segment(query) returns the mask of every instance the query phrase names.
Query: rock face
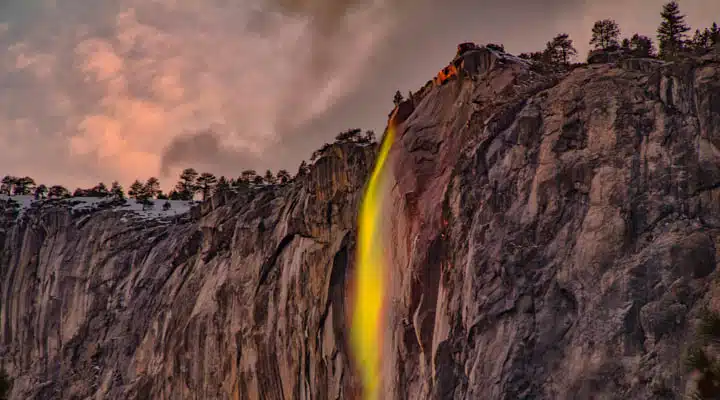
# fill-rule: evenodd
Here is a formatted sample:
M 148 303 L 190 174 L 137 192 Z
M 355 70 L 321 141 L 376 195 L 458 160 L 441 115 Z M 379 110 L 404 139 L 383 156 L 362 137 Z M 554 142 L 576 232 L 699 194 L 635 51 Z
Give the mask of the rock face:
M 387 332 L 386 391 L 396 398 L 481 398 L 504 399 L 533 398 L 681 398 L 685 390 L 682 351 L 692 337 L 691 323 L 700 304 L 704 302 L 715 270 L 720 210 L 720 135 L 720 62 L 717 55 L 673 65 L 639 64 L 632 70 L 606 65 L 581 68 L 557 79 L 538 76 L 517 64 L 497 66 L 475 83 L 441 87 L 423 100 L 403 126 L 393 153 L 395 182 L 392 202 L 398 205 L 389 227 L 393 240 L 392 301 Z
M 493 62 L 477 79 L 452 82 L 415 96 L 414 110 L 400 126 L 391 155 L 390 211 L 386 220 L 391 261 L 383 349 L 383 392 L 387 399 L 461 399 L 682 398 L 687 381 L 681 354 L 693 336 L 692 323 L 701 305 L 718 303 L 713 290 L 720 226 L 720 58 L 717 54 L 676 64 L 639 62 L 578 68 L 565 75 L 537 75 L 525 62 Z M 331 148 L 306 175 L 292 184 L 218 197 L 193 211 L 191 220 L 135 224 L 108 210 L 79 217 L 52 203 L 27 211 L 20 221 L 5 224 L 0 265 L 1 302 L 0 357 L 15 382 L 12 399 L 323 399 L 356 398 L 359 392 L 347 345 L 350 279 L 353 267 L 355 213 L 375 148 L 342 143 Z
M 0 348 L 3 364 L 15 381 L 11 399 L 216 399 L 349 398 L 354 391 L 345 342 L 345 276 L 353 249 L 355 212 L 364 181 L 374 160 L 375 146 L 341 144 L 333 146 L 313 167 L 309 175 L 289 184 L 215 198 L 192 211 L 192 220 L 174 223 L 152 222 L 137 223 L 109 210 L 75 218 L 59 205 L 50 204 L 26 211 L 24 218 L 6 231 L 1 262 L 2 303 Z

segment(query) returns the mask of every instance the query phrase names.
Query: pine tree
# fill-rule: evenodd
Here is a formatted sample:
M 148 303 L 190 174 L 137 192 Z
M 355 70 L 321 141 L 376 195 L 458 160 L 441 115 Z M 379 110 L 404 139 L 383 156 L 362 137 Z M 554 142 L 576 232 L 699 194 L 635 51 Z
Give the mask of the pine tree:
M 196 184 L 196 180 L 198 177 L 198 173 L 195 169 L 191 168 L 186 168 L 181 174 L 178 182 L 175 187 L 176 192 L 181 196 L 183 200 L 192 200 L 194 196 L 198 189 Z
M 685 24 L 684 20 L 685 16 L 680 14 L 678 2 L 673 0 L 665 4 L 661 13 L 662 21 L 657 31 L 659 44 L 660 57 L 664 59 L 669 59 L 677 56 L 682 49 L 686 38 L 685 33 L 690 30 L 689 26 Z
M 143 188 L 143 193 L 148 199 L 152 199 L 156 197 L 160 192 L 160 184 L 159 180 L 155 177 L 150 177 L 146 182 Z
M 111 185 L 110 192 L 111 196 L 115 197 L 117 199 L 123 199 L 125 198 L 125 194 L 122 186 L 117 181 L 113 181 Z
M 710 36 L 710 41 L 712 46 L 716 46 L 720 41 L 720 28 L 718 28 L 717 22 L 713 22 L 713 23 L 709 30 Z
M 265 174 L 264 177 L 264 181 L 268 184 L 275 184 L 276 182 L 275 176 L 273 175 L 272 171 L 268 169 Z
M 14 195 L 30 195 L 34 190 L 35 186 L 35 182 L 32 178 L 25 176 L 27 177 L 20 178 L 15 181 L 14 187 L 13 191 Z
M 142 204 L 142 209 L 144 210 L 153 209 L 155 204 L 155 202 L 149 197 L 148 197 L 147 193 L 143 193 L 142 195 L 138 197 L 136 201 L 137 203 Z
M 692 52 L 696 54 L 701 55 L 711 51 L 713 47 L 717 45 L 720 41 L 720 30 L 717 25 L 717 23 L 713 23 L 710 28 L 700 29 L 696 29 L 692 38 L 686 42 L 687 45 Z
M 397 90 L 395 94 L 393 99 L 393 103 L 397 106 L 398 105 L 404 100 L 403 96 L 399 90 Z
M 249 169 L 244 171 L 241 174 L 241 180 L 247 183 L 251 183 L 254 179 L 256 177 L 257 173 L 255 170 Z
M 210 197 L 217 182 L 217 178 L 213 174 L 205 172 L 198 177 L 196 182 L 202 195 L 202 200 L 205 201 Z
M 262 176 L 258 175 L 254 177 L 253 182 L 253 183 L 257 185 L 261 185 L 264 183 L 264 179 Z
M 301 177 L 307 175 L 309 172 L 309 168 L 307 162 L 304 160 L 303 160 L 300 165 L 298 171 L 297 176 Z
M 640 57 L 645 58 L 654 57 L 654 46 L 652 41 L 649 37 L 641 35 L 635 33 L 629 41 L 629 49 L 634 57 Z
M 88 191 L 87 190 L 87 195 L 90 197 L 107 197 L 110 193 L 108 189 L 104 183 L 100 182 L 100 183 Z
M 530 53 L 530 60 L 540 63 L 549 63 L 553 62 L 552 57 L 552 52 L 547 49 L 545 51 L 541 51 L 535 52 Z
M 565 33 L 562 33 L 553 38 L 553 40 L 547 43 L 546 52 L 551 62 L 558 64 L 568 65 L 571 57 L 577 54 L 577 50 L 573 47 L 573 41 L 569 38 L 569 34 Z
M 689 43 L 692 50 L 695 54 L 703 54 L 710 50 L 711 46 L 711 42 L 710 38 L 711 34 L 710 29 L 707 28 L 701 31 L 697 28 L 692 39 Z
M 11 195 L 13 195 L 13 191 L 16 181 L 20 178 L 18 178 L 14 176 L 9 176 L 9 175 L 4 177 L 0 183 L 0 194 Z
M 588 44 L 594 45 L 595 50 L 596 49 L 608 50 L 607 49 L 619 46 L 618 40 L 620 35 L 620 30 L 617 23 L 614 20 L 608 19 L 596 21 L 592 29 L 592 38 Z
M 231 187 L 230 183 L 228 181 L 225 176 L 222 176 L 218 179 L 217 184 L 215 190 L 218 193 L 225 193 L 230 191 Z
M 135 180 L 131 185 L 128 192 L 128 197 L 138 199 L 138 197 L 143 195 L 143 191 L 144 187 L 143 183 L 138 180 Z
M 356 129 L 351 129 L 344 131 L 340 133 L 336 136 L 336 141 L 341 142 L 354 142 L 358 141 L 361 135 L 362 131 L 363 130 L 359 129 L 355 128 Z
M 55 185 L 49 188 L 48 197 L 53 198 L 66 198 L 70 196 L 69 190 L 64 187 L 59 185 Z
M 277 174 L 277 178 L 281 184 L 285 184 L 289 182 L 292 178 L 288 171 L 283 169 L 280 169 Z
M 247 188 L 249 182 L 245 180 L 241 177 L 237 177 L 239 178 L 233 179 L 231 181 L 231 187 L 235 190 L 241 190 Z
M 629 52 L 630 50 L 630 39 L 626 38 L 624 38 L 621 43 L 620 48 L 625 51 Z
M 48 189 L 46 185 L 42 184 L 36 187 L 34 194 L 36 200 L 38 200 L 45 199 L 47 195 L 48 191 Z

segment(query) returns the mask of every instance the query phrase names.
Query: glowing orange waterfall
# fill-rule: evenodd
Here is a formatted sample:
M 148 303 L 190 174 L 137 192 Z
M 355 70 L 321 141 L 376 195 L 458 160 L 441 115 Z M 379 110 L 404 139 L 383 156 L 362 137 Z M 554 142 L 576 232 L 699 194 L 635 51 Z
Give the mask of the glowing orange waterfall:
M 384 198 L 381 190 L 389 151 L 394 140 L 396 109 L 390 120 L 386 134 L 382 142 L 374 168 L 367 183 L 359 212 L 358 226 L 357 269 L 352 327 L 352 345 L 357 366 L 361 374 L 363 386 L 363 400 L 379 400 L 380 378 L 380 352 L 382 317 L 382 311 L 385 294 L 384 277 L 387 265 L 383 246 L 386 242 L 382 236 L 383 204 Z

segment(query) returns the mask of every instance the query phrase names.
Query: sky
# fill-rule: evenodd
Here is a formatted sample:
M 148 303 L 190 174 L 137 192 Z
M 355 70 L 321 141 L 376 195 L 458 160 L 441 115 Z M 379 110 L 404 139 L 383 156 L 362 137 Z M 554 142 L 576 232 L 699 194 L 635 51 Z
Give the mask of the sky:
M 296 171 L 300 162 L 341 131 L 353 128 L 383 130 L 395 91 L 417 90 L 453 57 L 457 42 L 501 43 L 512 53 L 541 50 L 550 38 L 561 31 L 569 33 L 583 60 L 588 50 L 592 24 L 598 19 L 615 18 L 625 36 L 637 32 L 654 38 L 664 0 L 549 0 L 543 1 L 435 0 L 0 0 L 0 175 L 32 176 L 39 183 L 64 185 L 71 189 L 117 180 L 127 187 L 134 180 L 158 176 L 166 189 L 172 186 L 182 168 L 190 167 L 235 178 L 245 169 Z M 720 0 L 680 0 L 680 7 L 690 26 L 703 28 L 720 19 Z

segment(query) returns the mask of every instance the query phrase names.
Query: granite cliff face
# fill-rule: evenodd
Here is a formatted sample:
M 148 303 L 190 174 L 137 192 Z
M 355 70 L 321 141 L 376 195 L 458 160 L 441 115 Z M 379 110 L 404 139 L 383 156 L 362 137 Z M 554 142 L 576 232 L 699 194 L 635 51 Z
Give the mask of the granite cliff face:
M 175 222 L 152 221 L 136 222 L 128 215 L 107 210 L 73 217 L 63 206 L 51 203 L 26 211 L 23 218 L 6 232 L 2 257 L 2 327 L 0 337 L 3 363 L 15 380 L 12 399 L 156 399 L 215 399 L 290 398 L 345 398 L 353 388 L 344 337 L 345 296 L 343 283 L 352 246 L 355 209 L 376 149 L 372 146 L 342 144 L 333 146 L 311 169 L 310 174 L 290 184 L 216 197 L 191 212 L 191 217 Z
M 720 227 L 720 54 L 673 64 L 631 59 L 619 63 L 577 68 L 564 75 L 542 75 L 520 60 L 494 54 L 482 63 L 480 76 L 416 92 L 391 153 L 391 211 L 387 218 L 392 264 L 383 355 L 386 399 L 449 399 L 682 398 L 688 385 L 681 354 L 691 339 L 693 322 L 701 305 L 720 306 L 714 283 Z M 178 399 L 322 399 L 357 398 L 358 390 L 346 344 L 350 277 L 353 270 L 355 215 L 364 181 L 372 165 L 375 148 L 342 143 L 334 147 L 312 167 L 310 175 L 288 185 L 214 198 L 183 221 L 139 223 L 108 210 L 75 217 L 57 203 L 30 210 L 17 222 L 6 221 L 0 263 L 1 304 L 0 357 L 15 382 L 13 399 Z

